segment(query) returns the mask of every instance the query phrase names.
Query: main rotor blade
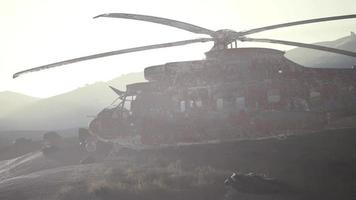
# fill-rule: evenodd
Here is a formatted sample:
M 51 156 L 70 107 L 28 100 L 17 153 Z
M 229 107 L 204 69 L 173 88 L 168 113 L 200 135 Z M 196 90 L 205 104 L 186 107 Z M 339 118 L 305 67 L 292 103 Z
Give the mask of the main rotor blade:
M 185 30 L 191 32 L 199 34 L 206 34 L 211 36 L 214 37 L 215 33 L 215 31 L 211 30 L 191 24 L 175 20 L 164 18 L 151 16 L 145 15 L 132 14 L 122 13 L 107 13 L 109 14 L 105 14 L 99 15 L 93 18 L 103 17 L 116 18 L 121 18 L 135 20 L 143 21 L 161 24 Z
M 271 43 L 287 45 L 300 47 L 312 49 L 329 52 L 339 54 L 345 55 L 353 57 L 356 57 L 356 52 L 354 52 L 328 47 L 318 45 L 302 43 L 289 41 L 279 40 L 270 39 L 258 38 L 248 38 L 244 37 L 246 38 L 241 38 L 241 41 L 244 42 L 246 41 L 251 42 L 256 42 Z
M 101 53 L 82 57 L 72 59 L 58 62 L 33 68 L 18 72 L 13 75 L 13 79 L 25 73 L 33 72 L 42 70 L 56 67 L 73 63 L 94 59 L 111 56 L 128 53 L 132 52 L 143 51 L 153 49 L 163 48 L 177 46 L 185 45 L 193 43 L 204 42 L 213 41 L 213 39 L 211 38 L 197 38 L 199 39 L 186 40 L 174 42 L 166 43 L 151 45 L 132 48 Z
M 356 14 L 352 14 L 354 15 L 346 15 L 329 17 L 312 19 L 299 21 L 292 22 L 279 24 L 264 27 L 252 29 L 251 30 L 238 32 L 240 36 L 241 35 L 246 35 L 260 32 L 270 30 L 275 29 L 292 26 L 307 24 L 314 23 L 329 21 L 340 20 L 345 19 L 356 18 Z

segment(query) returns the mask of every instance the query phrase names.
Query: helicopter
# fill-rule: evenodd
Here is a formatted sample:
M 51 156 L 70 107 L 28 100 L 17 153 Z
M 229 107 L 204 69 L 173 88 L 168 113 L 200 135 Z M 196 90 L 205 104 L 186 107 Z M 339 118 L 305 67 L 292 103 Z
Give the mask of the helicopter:
M 284 57 L 284 51 L 266 48 L 239 48 L 236 42 L 254 42 L 279 44 L 300 47 L 355 57 L 355 52 L 323 46 L 283 40 L 247 37 L 247 35 L 282 28 L 300 25 L 323 22 L 356 18 L 356 15 L 347 15 L 319 18 L 285 23 L 262 27 L 244 31 L 237 31 L 226 29 L 215 31 L 188 23 L 166 18 L 145 15 L 122 13 L 110 13 L 99 15 L 93 18 L 117 18 L 144 21 L 173 27 L 198 34 L 208 35 L 208 37 L 137 47 L 107 52 L 66 60 L 21 71 L 14 74 L 13 79 L 23 74 L 88 60 L 134 52 L 185 45 L 196 43 L 213 42 L 213 46 L 211 50 L 205 53 L 206 59 L 200 60 L 174 62 L 148 67 L 144 69 L 145 82 L 126 85 L 126 92 L 110 87 L 119 97 L 120 103 L 114 108 L 102 110 L 89 125 L 89 132 L 102 140 L 129 139 L 133 136 L 139 136 L 141 144 L 157 145 L 184 142 L 198 142 L 205 140 L 258 137 L 273 135 L 280 131 L 313 129 L 321 127 L 330 119 L 330 115 L 341 117 L 354 114 L 351 107 L 356 109 L 352 99 L 356 89 L 356 72 L 355 68 L 345 69 L 313 69 L 304 67 Z

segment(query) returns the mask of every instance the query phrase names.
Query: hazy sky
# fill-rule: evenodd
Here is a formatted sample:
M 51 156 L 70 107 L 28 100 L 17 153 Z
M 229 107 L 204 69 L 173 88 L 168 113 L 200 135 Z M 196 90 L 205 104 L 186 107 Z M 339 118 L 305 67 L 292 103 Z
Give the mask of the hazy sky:
M 25 69 L 63 60 L 102 52 L 138 46 L 196 38 L 205 36 L 193 34 L 177 29 L 155 24 L 128 20 L 104 18 L 92 19 L 95 15 L 112 12 L 134 13 L 159 16 L 184 21 L 214 30 L 229 28 L 237 31 L 285 22 L 330 16 L 349 14 L 356 14 L 356 0 L 350 0 L 247 0 L 182 0 L 176 1 L 160 0 L 0 0 L 0 91 L 10 90 L 38 97 L 47 97 L 68 91 L 96 81 L 106 81 L 126 73 L 140 71 L 149 65 L 161 64 L 172 61 L 199 59 L 205 58 L 203 53 L 210 49 L 211 43 L 190 45 L 136 53 L 99 59 L 23 75 L 16 79 L 12 79 L 12 74 Z M 299 41 L 309 43 L 334 39 L 348 35 L 350 31 L 356 31 L 356 19 L 346 20 L 282 29 L 257 34 L 249 36 Z M 271 47 L 283 50 L 292 48 L 288 46 L 275 45 Z M 263 46 L 256 43 L 249 46 Z

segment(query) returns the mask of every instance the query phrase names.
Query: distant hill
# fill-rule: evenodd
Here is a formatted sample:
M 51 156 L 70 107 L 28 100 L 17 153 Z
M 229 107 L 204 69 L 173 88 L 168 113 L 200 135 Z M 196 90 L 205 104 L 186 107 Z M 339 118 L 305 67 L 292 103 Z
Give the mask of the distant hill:
M 122 90 L 126 90 L 126 85 L 129 84 L 146 81 L 144 78 L 144 76 L 143 72 L 138 72 L 136 73 L 131 73 L 124 75 L 121 76 L 112 80 L 108 81 L 107 84 L 115 87 L 118 89 Z
M 327 53 L 327 52 L 308 49 L 302 48 L 296 48 L 286 52 L 285 56 L 295 62 L 302 65 L 307 67 L 322 68 L 351 68 L 352 66 L 356 66 L 356 58 L 351 57 L 332 53 Z M 314 44 L 330 47 L 356 52 L 356 34 L 352 32 L 350 35 L 333 41 L 320 42 Z
M 123 75 L 106 83 L 107 82 L 99 82 L 79 88 L 70 92 L 48 98 L 38 100 L 30 104 L 24 106 L 19 109 L 7 113 L 0 121 L 0 130 L 51 130 L 72 128 L 79 127 L 86 127 L 93 117 L 104 108 L 110 105 L 118 96 L 107 86 L 111 85 L 118 88 L 118 89 L 125 90 L 125 86 L 130 83 L 144 81 L 143 74 L 142 72 L 140 73 L 134 73 Z
M 9 91 L 3 91 L 5 92 L 0 92 L 0 118 L 9 113 L 24 107 L 33 103 L 40 99 L 38 98 L 33 97 Z

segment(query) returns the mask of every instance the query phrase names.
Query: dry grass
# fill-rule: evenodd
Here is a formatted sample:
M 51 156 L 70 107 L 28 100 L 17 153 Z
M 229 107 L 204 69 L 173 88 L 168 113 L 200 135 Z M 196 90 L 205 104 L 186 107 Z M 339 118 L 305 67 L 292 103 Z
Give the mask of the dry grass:
M 172 199 L 188 199 L 192 198 L 197 199 L 219 199 L 224 196 L 226 189 L 224 186 L 223 181 L 230 173 L 225 171 L 217 170 L 211 167 L 204 167 L 188 168 L 184 167 L 180 161 L 177 161 L 163 166 L 159 166 L 151 164 L 141 165 L 131 165 L 125 164 L 122 166 L 109 169 L 104 172 L 102 178 L 88 181 L 88 192 L 102 199 Z

